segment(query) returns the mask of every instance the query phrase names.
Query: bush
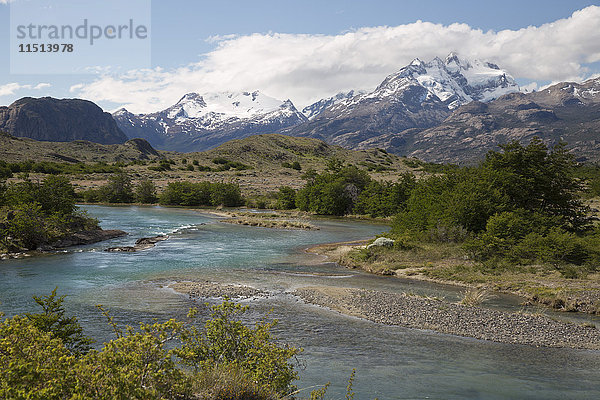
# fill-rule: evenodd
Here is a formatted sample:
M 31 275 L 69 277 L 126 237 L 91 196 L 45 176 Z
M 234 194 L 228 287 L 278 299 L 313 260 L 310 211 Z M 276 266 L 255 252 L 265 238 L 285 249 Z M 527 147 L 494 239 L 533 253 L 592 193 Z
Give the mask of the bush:
M 57 176 L 49 176 L 40 183 L 34 183 L 28 180 L 22 182 L 0 185 L 0 205 L 4 221 L 0 221 L 0 244 L 5 249 L 11 251 L 19 251 L 23 248 L 31 250 L 51 242 L 69 233 L 81 230 L 97 228 L 97 221 L 84 214 L 76 212 L 74 189 L 66 178 Z
M 64 347 L 71 353 L 75 355 L 80 355 L 84 354 L 91 349 L 90 345 L 95 342 L 91 338 L 87 337 L 83 334 L 83 330 L 76 317 L 66 317 L 63 305 L 65 296 L 57 296 L 57 287 L 47 296 L 33 296 L 34 300 L 42 309 L 43 313 L 29 313 L 25 314 L 26 318 L 38 329 L 44 332 L 50 333 L 56 338 L 60 339 Z
M 16 316 L 0 322 L 0 398 L 7 399 L 57 399 L 70 398 L 76 383 L 76 378 L 74 371 L 76 364 L 76 359 L 63 344 L 61 340 L 50 333 L 42 331 L 26 318 Z
M 184 345 L 175 351 L 178 357 L 182 359 L 183 363 L 197 370 L 211 370 L 216 365 L 221 365 L 227 367 L 240 368 L 254 382 L 263 387 L 268 387 L 280 394 L 289 394 L 295 387 L 291 384 L 297 377 L 297 373 L 294 369 L 294 365 L 289 360 L 299 353 L 300 349 L 275 343 L 271 334 L 271 329 L 276 325 L 276 321 L 267 322 L 263 320 L 251 328 L 243 324 L 238 318 L 247 311 L 248 307 L 225 300 L 221 305 L 212 306 L 210 319 L 206 322 L 202 331 L 195 328 L 185 331 L 182 337 Z
M 318 214 L 329 215 L 344 215 L 352 212 L 359 199 L 360 194 L 371 180 L 367 173 L 353 166 L 342 167 L 336 160 L 330 162 L 330 172 L 319 174 L 313 171 L 309 171 L 303 175 L 307 182 L 306 186 L 302 189 L 298 191 L 296 199 L 296 206 L 304 211 L 311 211 Z
M 169 205 L 194 206 L 208 206 L 212 205 L 211 200 L 211 194 L 212 190 L 210 182 L 194 183 L 185 181 L 183 182 L 170 182 L 161 194 L 159 198 L 160 204 Z
M 206 182 L 194 183 L 185 181 L 183 182 L 170 182 L 160 196 L 159 199 L 160 204 L 169 205 L 194 206 L 221 206 L 233 207 L 243 205 L 244 202 L 238 185 L 229 183 L 214 183 Z
M 140 203 L 149 204 L 155 203 L 158 199 L 156 195 L 156 188 L 154 184 L 151 180 L 147 179 L 142 179 L 138 184 L 135 189 L 135 200 Z
M 413 174 L 406 173 L 402 175 L 397 183 L 370 181 L 359 196 L 358 202 L 355 207 L 354 212 L 360 214 L 367 214 L 373 217 L 383 217 L 395 215 L 404 210 L 408 199 L 412 190 L 416 184 L 416 180 Z
M 452 226 L 460 226 L 475 234 L 485 230 L 489 219 L 494 215 L 517 210 L 523 210 L 531 215 L 538 214 L 550 218 L 562 228 L 568 231 L 584 231 L 589 225 L 589 219 L 585 216 L 586 208 L 577 196 L 582 188 L 581 183 L 571 174 L 576 164 L 561 143 L 549 151 L 538 138 L 525 147 L 516 142 L 502 146 L 502 152 L 490 152 L 482 163 L 477 167 L 449 169 L 445 174 L 424 179 L 417 183 L 406 203 L 406 209 L 397 217 L 393 230 L 399 233 L 408 231 L 417 232 L 425 232 L 439 225 Z
M 141 324 L 138 330 L 128 327 L 123 330 L 119 329 L 108 314 L 99 305 L 117 336 L 99 349 L 72 353 L 65 344 L 74 336 L 65 327 L 77 326 L 75 317 L 65 317 L 61 305 L 63 297 L 57 297 L 55 291 L 49 296 L 38 298 L 46 311 L 31 318 L 18 316 L 0 321 L 0 398 L 53 399 L 172 399 L 195 398 L 196 393 L 208 399 L 274 399 L 291 393 L 297 374 L 291 361 L 301 350 L 276 343 L 270 331 L 276 322 L 261 321 L 253 327 L 246 326 L 238 319 L 248 308 L 228 301 L 211 307 L 211 317 L 201 328 L 171 319 L 163 323 Z M 198 310 L 190 310 L 190 317 L 194 317 Z
M 296 192 L 292 187 L 285 186 L 280 187 L 277 195 L 277 199 L 276 208 L 281 209 L 287 210 L 296 208 Z
M 49 238 L 46 222 L 47 217 L 44 213 L 41 206 L 35 202 L 30 203 L 26 203 L 15 206 L 9 211 L 7 216 L 6 227 L 2 232 L 3 237 L 22 248 L 30 250 L 36 249 L 39 245 L 47 243 Z
M 112 203 L 132 203 L 135 197 L 133 190 L 131 179 L 126 173 L 122 172 L 111 175 L 107 184 L 98 189 L 98 195 L 101 201 Z
M 244 204 L 244 200 L 241 194 L 240 190 L 239 185 L 231 183 L 215 183 L 211 185 L 211 204 L 214 206 L 218 206 L 233 207 L 240 206 Z
M 212 160 L 212 162 L 218 165 L 217 171 L 226 171 L 232 169 L 240 171 L 243 170 L 250 169 L 250 167 L 242 163 L 235 161 L 231 161 L 225 158 L 220 157 Z

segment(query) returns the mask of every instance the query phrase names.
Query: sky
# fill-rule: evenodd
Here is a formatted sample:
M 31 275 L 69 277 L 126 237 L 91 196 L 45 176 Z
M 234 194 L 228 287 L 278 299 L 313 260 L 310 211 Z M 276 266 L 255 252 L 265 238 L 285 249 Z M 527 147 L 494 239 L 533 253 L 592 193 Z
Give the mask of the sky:
M 374 89 L 388 74 L 395 72 L 416 58 L 426 61 L 455 52 L 463 57 L 494 62 L 514 77 L 523 88 L 534 89 L 559 81 L 580 81 L 600 75 L 600 1 L 558 0 L 451 1 L 447 0 L 396 1 L 374 0 L 235 1 L 231 0 L 211 1 L 147 0 L 151 11 L 150 65 L 129 70 L 105 68 L 92 69 L 89 73 L 40 74 L 10 73 L 10 7 L 25 0 L 0 0 L 0 72 L 0 105 L 7 105 L 24 96 L 78 97 L 93 101 L 109 112 L 124 106 L 135 113 L 155 112 L 171 106 L 187 92 L 244 91 L 259 90 L 265 94 L 283 100 L 290 98 L 298 108 L 342 91 Z

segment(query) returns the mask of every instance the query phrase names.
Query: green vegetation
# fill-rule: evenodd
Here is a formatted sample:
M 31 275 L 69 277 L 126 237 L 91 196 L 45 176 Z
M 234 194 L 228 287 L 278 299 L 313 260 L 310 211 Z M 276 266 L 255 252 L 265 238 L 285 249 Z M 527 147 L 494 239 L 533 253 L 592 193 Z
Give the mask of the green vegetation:
M 304 188 L 298 191 L 296 198 L 296 205 L 300 210 L 313 212 L 326 215 L 368 214 L 374 217 L 384 217 L 393 215 L 403 210 L 411 190 L 415 185 L 415 177 L 409 174 L 403 174 L 397 183 L 375 181 L 365 171 L 353 166 L 344 166 L 334 160 L 329 166 L 329 170 L 319 174 L 312 170 L 305 172 L 304 177 L 307 182 Z
M 176 165 L 174 160 L 165 159 L 161 159 L 158 163 L 158 165 L 149 166 L 148 169 L 154 171 L 162 172 L 163 171 L 170 171 L 172 165 Z
M 201 182 L 197 183 L 187 182 L 170 182 L 159 197 L 160 204 L 169 205 L 192 206 L 219 206 L 232 207 L 244 205 L 244 200 L 241 195 L 240 189 L 237 184 L 229 183 L 219 183 Z
M 290 162 L 286 162 L 282 163 L 282 167 L 286 168 L 293 169 L 300 171 L 302 168 L 300 163 L 298 162 L 300 161 L 295 161 L 291 163 Z
M 50 244 L 64 236 L 75 232 L 97 228 L 97 221 L 76 210 L 75 204 L 76 196 L 73 187 L 66 177 L 50 175 L 40 183 L 35 183 L 28 179 L 17 183 L 0 184 L 0 250 L 5 251 L 12 251 L 31 250 L 41 246 Z
M 296 192 L 292 187 L 285 186 L 280 187 L 278 192 L 277 199 L 276 208 L 283 210 L 290 210 L 296 208 Z
M 140 324 L 139 329 L 118 327 L 102 306 L 98 306 L 107 318 L 116 336 L 97 350 L 88 347 L 93 341 L 82 334 L 82 329 L 75 317 L 66 317 L 63 302 L 64 296 L 58 297 L 55 289 L 51 295 L 34 299 L 43 309 L 43 313 L 5 318 L 0 323 L 0 398 L 55 399 L 193 399 L 283 399 L 297 390 L 293 384 L 297 377 L 295 356 L 302 350 L 276 341 L 271 332 L 277 321 L 261 320 L 252 327 L 241 323 L 240 318 L 249 308 L 226 300 L 221 305 L 210 306 L 210 316 L 203 326 L 196 324 L 197 309 L 190 310 L 188 322 L 172 320 L 150 324 Z M 325 387 L 312 392 L 310 399 L 323 399 Z M 352 377 L 347 392 L 352 393 Z
M 561 144 L 549 151 L 539 139 L 535 139 L 526 147 L 513 143 L 502 146 L 503 152 L 490 152 L 484 161 L 477 167 L 455 169 L 443 174 L 420 180 L 406 202 L 406 209 L 396 216 L 393 226 L 394 234 L 429 240 L 465 242 L 465 248 L 472 257 L 478 260 L 504 259 L 513 263 L 527 263 L 589 264 L 590 269 L 600 258 L 598 235 L 591 229 L 587 211 L 579 197 L 583 187 L 581 181 L 573 175 L 576 164 Z
M 221 171 L 236 170 L 238 171 L 250 169 L 250 167 L 240 162 L 235 161 L 231 161 L 225 158 L 220 157 L 212 160 L 213 163 L 219 165 L 219 167 L 215 170 L 217 171 Z
M 525 146 L 514 142 L 500 147 L 502 151 L 492 152 L 477 166 L 436 169 L 436 173 L 416 180 L 407 177 L 397 185 L 405 188 L 395 200 L 377 200 L 377 195 L 367 195 L 369 184 L 359 193 L 377 203 L 397 206 L 391 232 L 387 236 L 395 239 L 394 247 L 374 247 L 354 250 L 341 258 L 343 264 L 361 267 L 374 272 L 404 276 L 418 275 L 436 279 L 486 285 L 527 295 L 534 300 L 571 310 L 599 312 L 600 301 L 595 300 L 597 292 L 584 282 L 597 282 L 600 259 L 600 228 L 596 225 L 582 199 L 591 190 L 596 174 L 596 167 L 579 167 L 561 143 L 550 150 L 537 138 Z M 392 210 L 370 212 L 388 215 Z
M 131 179 L 125 172 L 120 172 L 110 176 L 107 184 L 97 189 L 89 189 L 81 194 L 83 198 L 86 202 L 129 203 L 132 203 L 136 196 L 133 190 Z
M 115 173 L 121 171 L 121 167 L 117 165 L 111 165 L 102 162 L 98 163 L 66 162 L 61 163 L 44 161 L 45 162 L 36 162 L 29 160 L 24 162 L 7 163 L 4 161 L 0 161 L 0 179 L 12 177 L 16 173 L 39 173 L 55 175 L 62 174 L 70 174 Z
M 134 196 L 136 202 L 147 204 L 152 204 L 157 202 L 158 198 L 156 194 L 156 188 L 154 184 L 151 180 L 147 179 L 142 179 L 135 188 L 135 192 Z

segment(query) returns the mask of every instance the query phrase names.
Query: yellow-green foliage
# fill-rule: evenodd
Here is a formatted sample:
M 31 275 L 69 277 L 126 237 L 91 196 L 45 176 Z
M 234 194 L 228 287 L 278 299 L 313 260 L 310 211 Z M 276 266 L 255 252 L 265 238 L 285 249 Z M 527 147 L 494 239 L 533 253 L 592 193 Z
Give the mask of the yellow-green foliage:
M 252 328 L 245 325 L 237 318 L 249 308 L 226 300 L 223 304 L 211 307 L 211 318 L 205 323 L 203 331 L 193 326 L 182 334 L 182 338 L 184 345 L 175 351 L 178 357 L 187 365 L 200 370 L 210 368 L 214 365 L 218 364 L 243 370 L 252 380 L 260 385 L 267 386 L 281 394 L 290 393 L 294 388 L 291 383 L 298 377 L 293 364 L 288 361 L 299 353 L 300 349 L 275 343 L 271 334 L 271 328 L 278 322 L 262 320 Z
M 61 324 L 37 324 L 35 319 L 20 316 L 4 319 L 0 324 L 0 398 L 55 399 L 184 399 L 189 398 L 220 399 L 275 399 L 286 395 L 294 389 L 292 383 L 298 376 L 290 360 L 301 350 L 276 343 L 270 332 L 275 322 L 262 321 L 250 328 L 237 319 L 248 308 L 226 301 L 222 304 L 211 307 L 211 317 L 201 330 L 191 324 L 172 319 L 161 323 L 143 324 L 137 329 L 129 327 L 121 331 L 106 312 L 117 338 L 106 343 L 101 349 L 78 352 L 71 351 L 65 344 L 71 342 L 72 336 L 57 327 Z M 58 303 L 54 293 L 42 299 L 58 306 L 44 312 L 53 322 L 55 313 L 63 314 L 60 297 Z M 68 319 L 78 327 L 76 320 Z M 194 310 L 189 317 L 196 316 Z

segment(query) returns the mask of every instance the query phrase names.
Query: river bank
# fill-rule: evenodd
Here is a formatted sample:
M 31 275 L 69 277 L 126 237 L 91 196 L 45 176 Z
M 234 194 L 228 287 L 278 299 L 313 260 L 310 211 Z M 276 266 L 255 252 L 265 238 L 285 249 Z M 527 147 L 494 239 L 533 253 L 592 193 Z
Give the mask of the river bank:
M 127 232 L 116 229 L 105 230 L 101 229 L 95 229 L 91 230 L 86 230 L 73 233 L 64 236 L 51 244 L 44 245 L 35 250 L 25 250 L 14 252 L 5 252 L 0 254 L 0 260 L 20 258 L 46 253 L 74 246 L 92 244 L 108 240 L 127 235 Z
M 486 273 L 473 261 L 456 256 L 456 251 L 443 249 L 421 249 L 421 251 L 439 252 L 429 260 L 422 254 L 417 254 L 414 250 L 404 251 L 385 249 L 376 249 L 372 251 L 381 253 L 383 261 L 370 259 L 365 261 L 360 260 L 360 252 L 364 251 L 367 241 L 354 243 L 341 242 L 317 245 L 305 250 L 309 253 L 320 255 L 330 262 L 335 262 L 350 269 L 360 269 L 374 274 L 472 288 L 485 288 L 493 291 L 512 294 L 522 297 L 525 305 L 541 305 L 557 311 L 574 312 L 600 315 L 600 274 L 591 274 L 584 279 L 567 279 L 557 271 L 549 271 L 541 266 L 516 267 L 512 269 L 496 270 Z M 443 257 L 439 256 L 445 252 L 450 254 Z

